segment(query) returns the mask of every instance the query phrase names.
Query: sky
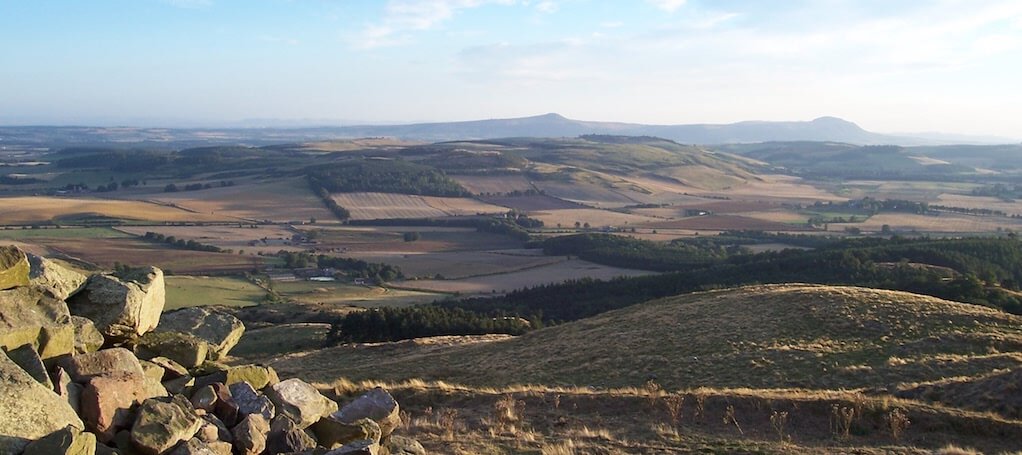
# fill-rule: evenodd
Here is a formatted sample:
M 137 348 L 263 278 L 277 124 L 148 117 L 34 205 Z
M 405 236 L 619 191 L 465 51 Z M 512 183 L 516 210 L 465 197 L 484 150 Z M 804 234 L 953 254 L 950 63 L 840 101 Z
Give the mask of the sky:
M 174 126 L 395 123 L 520 117 L 555 112 L 574 119 L 662 124 L 725 123 L 747 120 L 807 120 L 835 115 L 877 132 L 937 132 L 1022 137 L 1022 0 L 789 0 L 783 1 L 681 0 L 0 0 L 0 124 L 44 124 Z

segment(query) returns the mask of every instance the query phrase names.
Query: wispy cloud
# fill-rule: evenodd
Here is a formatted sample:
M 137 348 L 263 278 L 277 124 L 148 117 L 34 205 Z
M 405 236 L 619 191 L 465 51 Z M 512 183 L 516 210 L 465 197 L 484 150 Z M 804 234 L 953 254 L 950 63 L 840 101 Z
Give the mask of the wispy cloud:
M 391 0 L 386 4 L 383 18 L 379 22 L 368 24 L 364 27 L 356 38 L 354 45 L 359 48 L 372 48 L 402 44 L 410 41 L 409 33 L 437 28 L 443 23 L 451 19 L 460 11 L 492 3 L 503 4 L 511 4 L 514 0 Z

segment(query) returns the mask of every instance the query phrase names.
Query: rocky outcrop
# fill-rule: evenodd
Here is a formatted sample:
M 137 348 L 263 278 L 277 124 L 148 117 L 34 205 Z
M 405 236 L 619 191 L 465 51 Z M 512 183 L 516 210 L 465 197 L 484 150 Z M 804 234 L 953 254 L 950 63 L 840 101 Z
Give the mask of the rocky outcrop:
M 227 366 L 220 362 L 245 329 L 236 319 L 205 309 L 171 313 L 167 330 L 156 327 L 164 296 L 162 273 L 152 267 L 125 279 L 102 274 L 83 279 L 43 258 L 31 259 L 33 285 L 21 278 L 6 281 L 15 285 L 0 291 L 0 454 L 27 455 L 51 454 L 76 455 L 221 455 L 295 453 L 379 454 L 394 446 L 393 453 L 418 455 L 414 443 L 387 437 L 396 425 L 398 406 L 384 389 L 372 390 L 338 410 L 338 403 L 321 394 L 314 386 L 294 377 L 281 382 L 273 368 L 257 365 Z M 9 272 L 23 269 L 17 249 L 0 249 L 9 258 L 0 269 Z M 72 301 L 71 309 L 58 297 L 66 294 Z
M 74 351 L 74 328 L 67 305 L 63 301 L 54 298 L 41 289 L 23 286 L 0 291 L 0 349 L 11 350 L 24 345 L 31 345 L 44 360 L 69 354 Z
M 82 289 L 87 280 L 87 276 L 76 271 L 64 267 L 49 259 L 31 254 L 27 254 L 30 267 L 29 279 L 31 285 L 47 290 L 58 299 L 65 300 Z
M 241 338 L 245 329 L 243 323 L 235 317 L 229 314 L 200 307 L 192 307 L 164 313 L 156 332 L 178 332 L 192 335 L 209 343 L 209 358 L 214 361 L 225 357 Z
M 82 290 L 69 298 L 67 302 L 72 314 L 91 319 L 110 345 L 134 340 L 157 327 L 165 304 L 165 286 L 163 272 L 154 266 L 143 269 L 134 271 L 122 278 L 111 275 L 94 275 L 89 278 Z
M 69 404 L 52 390 L 48 388 L 27 373 L 0 350 L 0 453 L 18 454 L 22 452 L 29 443 L 70 426 L 79 431 L 84 430 L 84 424 Z
M 29 285 L 29 278 L 30 266 L 26 254 L 16 247 L 10 246 L 0 246 L 0 290 L 4 290 Z

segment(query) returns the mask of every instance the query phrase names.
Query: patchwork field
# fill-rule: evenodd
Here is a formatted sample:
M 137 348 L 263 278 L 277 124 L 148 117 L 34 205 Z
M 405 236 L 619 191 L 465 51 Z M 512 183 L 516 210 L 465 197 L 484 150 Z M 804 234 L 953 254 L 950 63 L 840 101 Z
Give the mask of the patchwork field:
M 636 276 L 653 274 L 651 272 L 605 266 L 576 259 L 572 259 L 545 266 L 537 267 L 517 272 L 468 278 L 459 280 L 410 280 L 397 283 L 404 288 L 447 293 L 476 294 L 502 293 L 522 288 L 588 277 L 599 279 L 609 279 L 620 276 Z
M 491 195 L 499 195 L 515 191 L 519 191 L 523 192 L 534 189 L 531 183 L 523 175 L 452 175 L 451 178 L 455 180 L 469 191 L 475 194 L 480 195 L 486 194 Z
M 544 222 L 545 227 L 553 228 L 559 225 L 564 228 L 572 228 L 577 222 L 583 225 L 588 222 L 592 228 L 613 227 L 624 227 L 635 226 L 658 221 L 656 218 L 646 216 L 595 209 L 564 209 L 535 212 L 529 215 Z
M 474 199 L 466 198 L 450 198 L 384 193 L 337 193 L 332 196 L 337 203 L 351 212 L 351 218 L 357 220 L 404 218 L 423 218 L 472 215 L 484 213 L 499 213 L 506 212 L 507 208 L 485 203 Z
M 846 199 L 807 183 L 796 177 L 780 175 L 764 175 L 759 179 L 749 180 L 746 184 L 733 187 L 719 193 L 737 199 L 771 200 L 781 202 L 796 202 L 809 203 L 817 201 L 842 201 Z
M 1000 217 L 991 217 L 949 214 L 942 214 L 938 216 L 892 213 L 882 213 L 871 217 L 864 222 L 847 225 L 857 227 L 865 231 L 880 231 L 885 224 L 895 231 L 913 231 L 950 234 L 961 233 L 987 233 L 996 232 L 1000 229 L 1022 230 L 1022 220 Z M 842 230 L 846 225 L 833 223 L 829 225 L 831 231 Z
M 107 269 L 112 269 L 115 263 L 137 266 L 153 265 L 172 273 L 198 275 L 246 272 L 261 267 L 263 260 L 258 257 L 167 248 L 163 245 L 149 243 L 139 240 L 124 238 L 90 238 L 86 239 L 52 238 L 37 238 L 30 242 L 43 248 L 51 254 L 65 255 Z
M 531 213 L 536 211 L 566 209 L 586 208 L 584 205 L 545 195 L 532 195 L 530 196 L 490 196 L 482 198 L 485 202 L 496 205 L 511 208 L 523 212 Z
M 0 212 L 3 216 L 0 222 L 9 225 L 41 223 L 55 221 L 67 224 L 73 223 L 77 220 L 84 220 L 100 217 L 111 219 L 145 222 L 224 221 L 229 219 L 225 216 L 206 213 L 195 213 L 180 209 L 147 202 L 65 197 L 24 196 L 0 198 Z
M 174 205 L 205 214 L 217 215 L 222 218 L 249 220 L 268 220 L 277 222 L 296 221 L 305 221 L 315 218 L 319 222 L 331 222 L 335 220 L 333 215 L 309 189 L 308 185 L 302 178 L 253 183 L 246 182 L 233 186 L 172 193 L 160 193 L 150 196 L 153 200 Z
M 744 216 L 730 215 L 707 215 L 645 224 L 643 227 L 661 229 L 707 230 L 712 231 L 737 230 L 786 231 L 799 231 L 812 230 L 806 226 Z
M 398 266 L 407 277 L 416 277 L 431 278 L 438 274 L 448 279 L 456 279 L 489 274 L 506 273 L 529 268 L 552 264 L 564 260 L 564 258 L 544 256 L 539 252 L 517 250 L 499 251 L 489 251 L 441 252 L 412 254 L 399 252 L 393 253 L 368 252 L 352 254 L 352 256 L 369 262 L 379 262 Z
M 315 249 L 345 255 L 352 255 L 360 253 L 393 253 L 410 254 L 428 252 L 459 251 L 472 251 L 519 248 L 523 243 L 501 235 L 476 231 L 472 228 L 456 228 L 421 226 L 384 227 L 371 227 L 315 228 L 318 232 Z M 419 240 L 407 242 L 402 239 L 405 232 L 419 232 Z
M 197 306 L 217 305 L 236 306 L 247 306 L 259 304 L 266 294 L 264 290 L 244 279 L 231 277 L 181 276 L 166 276 L 166 302 L 165 311 L 181 308 Z
M 649 198 L 634 192 L 624 193 L 618 190 L 612 189 L 600 184 L 584 183 L 571 183 L 552 181 L 536 181 L 535 185 L 546 194 L 561 199 L 586 205 L 600 207 L 615 208 L 633 204 L 650 202 Z
M 971 196 L 955 194 L 941 194 L 936 200 L 931 202 L 931 204 L 965 208 L 997 210 L 1004 212 L 1009 215 L 1015 215 L 1022 214 L 1022 202 L 1016 201 L 1006 201 L 993 197 L 989 197 Z
M 386 288 L 384 287 L 356 285 L 340 281 L 330 282 L 294 281 L 290 282 L 273 282 L 273 290 L 286 299 L 302 304 L 369 306 L 373 307 L 394 306 L 405 306 L 414 304 L 431 302 L 444 296 L 435 293 Z

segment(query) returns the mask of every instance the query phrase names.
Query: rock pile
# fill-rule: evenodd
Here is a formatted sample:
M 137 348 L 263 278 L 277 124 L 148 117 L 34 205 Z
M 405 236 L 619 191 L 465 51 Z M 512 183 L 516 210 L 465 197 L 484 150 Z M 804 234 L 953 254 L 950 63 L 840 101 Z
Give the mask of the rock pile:
M 25 254 L 17 248 L 0 246 L 0 455 L 82 454 L 197 455 L 313 454 L 425 454 L 417 441 L 391 435 L 400 422 L 398 403 L 384 389 L 375 389 L 342 406 L 323 395 L 314 387 L 298 378 L 280 380 L 272 368 L 258 365 L 228 366 L 221 362 L 244 333 L 244 325 L 231 315 L 202 308 L 190 308 L 163 314 L 165 295 L 163 272 L 153 267 L 119 275 L 97 274 L 88 277 L 40 257 Z

